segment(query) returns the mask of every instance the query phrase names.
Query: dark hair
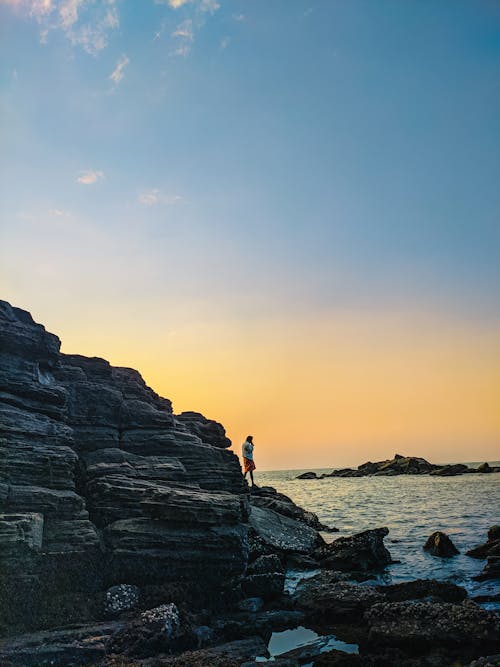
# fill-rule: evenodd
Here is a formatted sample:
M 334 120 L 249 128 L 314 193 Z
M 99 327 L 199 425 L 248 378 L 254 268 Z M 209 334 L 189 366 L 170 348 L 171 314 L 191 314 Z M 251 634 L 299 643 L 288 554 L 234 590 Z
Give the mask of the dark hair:
M 253 440 L 253 436 L 252 435 L 248 435 L 246 439 L 246 440 L 251 442 Z

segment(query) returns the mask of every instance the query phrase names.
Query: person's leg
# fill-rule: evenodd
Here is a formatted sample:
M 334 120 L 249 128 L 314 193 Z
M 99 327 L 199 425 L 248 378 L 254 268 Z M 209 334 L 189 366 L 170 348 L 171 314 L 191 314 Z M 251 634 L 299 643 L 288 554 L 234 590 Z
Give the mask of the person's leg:
M 254 486 L 254 484 L 253 471 L 250 471 L 250 475 L 251 481 L 252 486 Z

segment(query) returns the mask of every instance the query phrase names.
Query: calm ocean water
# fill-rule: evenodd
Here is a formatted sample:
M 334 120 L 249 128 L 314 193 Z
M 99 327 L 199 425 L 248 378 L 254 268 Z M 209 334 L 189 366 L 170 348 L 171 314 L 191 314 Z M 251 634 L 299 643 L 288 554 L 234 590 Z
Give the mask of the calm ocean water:
M 387 526 L 390 531 L 384 541 L 393 558 L 402 562 L 390 566 L 378 580 L 384 583 L 392 583 L 419 578 L 433 578 L 462 585 L 473 595 L 500 594 L 500 581 L 474 582 L 471 577 L 481 571 L 485 562 L 465 556 L 465 551 L 485 541 L 488 528 L 500 522 L 500 473 L 466 475 L 454 477 L 411 476 L 348 478 L 329 478 L 321 480 L 295 480 L 296 476 L 305 470 L 255 472 L 255 482 L 260 485 L 269 485 L 292 498 L 298 505 L 316 513 L 323 523 L 339 528 L 340 532 L 323 535 L 327 541 L 379 526 Z M 422 548 L 427 537 L 436 529 L 447 533 L 461 553 L 450 559 L 441 559 L 426 554 Z M 498 609 L 500 605 L 490 603 L 484 606 Z M 315 470 L 319 474 L 330 470 Z

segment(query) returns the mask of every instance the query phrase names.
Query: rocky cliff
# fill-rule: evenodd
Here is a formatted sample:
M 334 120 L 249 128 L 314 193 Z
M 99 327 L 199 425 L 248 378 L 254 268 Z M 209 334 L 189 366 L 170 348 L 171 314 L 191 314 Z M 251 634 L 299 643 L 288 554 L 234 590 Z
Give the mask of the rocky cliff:
M 0 628 L 4 633 L 90 619 L 103 591 L 112 584 L 124 582 L 144 586 L 180 582 L 206 591 L 223 589 L 225 583 L 244 571 L 247 561 L 248 501 L 238 459 L 231 451 L 223 427 L 195 412 L 174 416 L 170 401 L 157 395 L 134 369 L 113 367 L 103 359 L 61 354 L 59 339 L 33 320 L 29 313 L 0 300 Z

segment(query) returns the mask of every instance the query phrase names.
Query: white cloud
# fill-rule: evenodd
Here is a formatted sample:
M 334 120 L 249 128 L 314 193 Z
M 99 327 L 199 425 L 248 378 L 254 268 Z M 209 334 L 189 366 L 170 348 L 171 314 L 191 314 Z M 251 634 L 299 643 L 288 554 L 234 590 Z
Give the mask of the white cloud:
M 91 185 L 104 178 L 104 174 L 102 171 L 92 170 L 86 170 L 80 172 L 76 180 L 78 183 L 86 185 Z
M 221 50 L 225 50 L 228 46 L 230 43 L 231 39 L 229 36 L 225 36 L 220 42 L 220 48 Z
M 66 218 L 70 217 L 70 212 L 66 210 L 55 208 L 48 210 L 48 214 L 52 217 L 61 218 Z
M 124 69 L 130 61 L 126 55 L 122 55 L 118 61 L 115 68 L 109 77 L 117 85 L 124 77 Z
M 200 12 L 208 12 L 213 13 L 220 8 L 220 4 L 215 0 L 156 0 L 157 4 L 168 4 L 169 7 L 176 10 L 182 7 L 190 5 Z
M 241 13 L 239 14 L 233 14 L 232 17 L 234 21 L 238 22 L 242 22 L 246 20 L 246 18 L 245 14 Z
M 168 205 L 174 205 L 184 200 L 181 196 L 164 193 L 159 189 L 155 188 L 141 192 L 138 197 L 138 202 L 148 207 L 154 206 L 159 204 Z
M 109 33 L 119 27 L 119 18 L 115 0 L 0 0 L 0 4 L 6 4 L 12 7 L 25 16 L 36 20 L 40 27 L 40 43 L 47 43 L 50 31 L 61 30 L 72 45 L 80 46 L 89 54 L 95 55 L 107 45 Z

